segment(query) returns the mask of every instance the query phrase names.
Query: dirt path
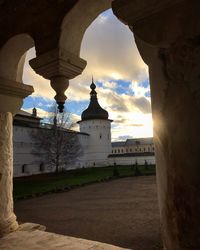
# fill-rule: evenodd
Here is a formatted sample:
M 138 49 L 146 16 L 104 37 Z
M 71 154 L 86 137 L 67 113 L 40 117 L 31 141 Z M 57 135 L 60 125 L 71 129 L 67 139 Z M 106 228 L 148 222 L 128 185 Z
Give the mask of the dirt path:
M 51 194 L 40 197 L 22 201 L 15 202 L 15 211 L 20 222 L 33 222 L 46 225 L 48 231 L 108 243 L 123 247 L 132 248 L 135 250 L 156 250 L 161 241 L 159 219 L 159 215 L 157 202 L 156 191 L 155 177 L 151 176 L 147 177 L 141 177 L 125 178 L 104 183 L 99 183 L 62 193 L 55 194 Z

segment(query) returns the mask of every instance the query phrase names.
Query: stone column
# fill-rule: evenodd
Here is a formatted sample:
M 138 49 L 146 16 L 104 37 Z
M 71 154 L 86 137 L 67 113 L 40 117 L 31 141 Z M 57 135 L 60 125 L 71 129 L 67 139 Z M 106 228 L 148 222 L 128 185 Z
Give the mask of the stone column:
M 30 86 L 4 79 L 0 78 L 0 236 L 13 231 L 18 228 L 18 224 L 16 220 L 16 217 L 13 211 L 13 149 L 13 115 L 21 108 L 23 98 L 33 92 L 33 88 Z
M 155 124 L 154 131 L 154 135 L 156 147 L 157 177 L 158 191 L 162 226 L 164 243 L 166 249 L 173 250 L 200 249 L 200 229 L 199 225 L 200 219 L 200 159 L 199 155 L 200 149 L 200 87 L 200 77 L 199 79 L 200 66 L 199 62 L 200 58 L 200 44 L 195 39 L 179 40 L 168 47 L 157 50 L 158 54 L 150 64 L 150 74 L 152 94 L 153 115 Z
M 166 0 L 162 1 L 153 0 L 133 1 L 126 0 L 124 6 L 122 0 L 114 0 L 113 5 L 114 13 L 130 27 L 133 31 L 140 54 L 149 67 L 149 73 L 151 89 L 152 111 L 154 122 L 154 140 L 156 152 L 157 178 L 158 195 L 161 219 L 162 232 L 165 250 L 192 250 L 200 249 L 200 156 L 200 74 L 200 22 L 199 17 L 200 5 L 198 1 L 194 0 L 189 4 L 187 1 L 170 1 Z
M 0 234 L 4 234 L 12 231 L 17 229 L 18 225 L 16 221 L 16 217 L 13 212 L 13 200 L 12 196 L 13 184 L 12 180 L 13 176 L 13 152 L 12 133 L 13 121 L 12 114 L 9 112 L 3 113 L 5 112 L 0 112 L 0 191 L 1 189 L 0 196 Z

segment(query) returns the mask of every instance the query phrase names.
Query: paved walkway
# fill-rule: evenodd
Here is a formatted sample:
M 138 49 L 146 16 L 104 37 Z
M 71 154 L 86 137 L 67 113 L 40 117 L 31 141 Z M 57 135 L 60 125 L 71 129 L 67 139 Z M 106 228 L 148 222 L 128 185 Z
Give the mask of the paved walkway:
M 22 201 L 17 201 L 15 205 L 15 211 L 18 217 L 18 222 L 34 222 L 47 226 L 47 231 L 107 243 L 127 248 L 138 250 L 153 250 L 162 249 L 158 247 L 161 243 L 158 206 L 157 203 L 155 177 L 150 176 L 148 177 L 141 177 L 125 178 L 104 183 L 95 184 L 72 190 L 68 192 L 47 195 Z

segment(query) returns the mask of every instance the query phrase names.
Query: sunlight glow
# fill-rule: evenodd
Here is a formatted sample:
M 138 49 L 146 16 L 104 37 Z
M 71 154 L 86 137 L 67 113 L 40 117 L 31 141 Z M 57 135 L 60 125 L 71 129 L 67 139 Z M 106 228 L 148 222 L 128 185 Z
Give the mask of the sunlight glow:
M 116 72 L 112 72 L 110 75 L 110 77 L 116 80 L 122 79 L 122 75 L 120 75 L 120 74 Z

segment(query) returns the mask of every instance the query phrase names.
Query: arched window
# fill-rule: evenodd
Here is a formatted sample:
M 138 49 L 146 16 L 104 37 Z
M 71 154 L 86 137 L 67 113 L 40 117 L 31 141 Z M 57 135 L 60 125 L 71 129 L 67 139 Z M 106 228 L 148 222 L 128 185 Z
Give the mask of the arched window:
M 121 153 L 123 153 L 123 149 L 121 149 Z
M 99 138 L 102 139 L 102 134 L 101 135 L 100 133 Z
M 132 149 L 130 147 L 130 152 L 132 152 Z

